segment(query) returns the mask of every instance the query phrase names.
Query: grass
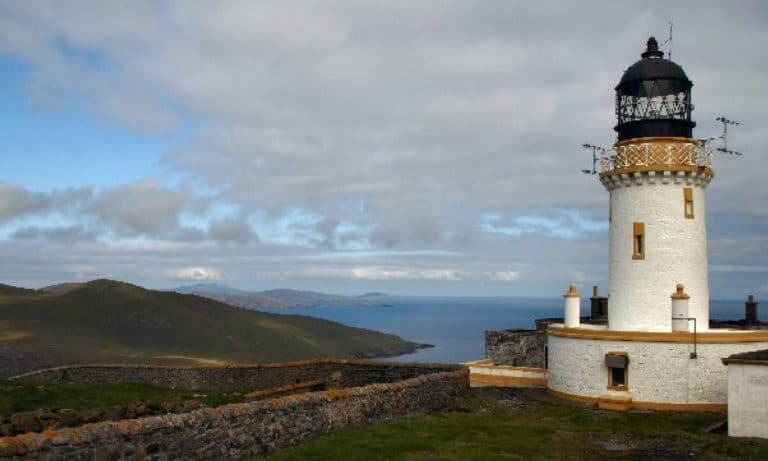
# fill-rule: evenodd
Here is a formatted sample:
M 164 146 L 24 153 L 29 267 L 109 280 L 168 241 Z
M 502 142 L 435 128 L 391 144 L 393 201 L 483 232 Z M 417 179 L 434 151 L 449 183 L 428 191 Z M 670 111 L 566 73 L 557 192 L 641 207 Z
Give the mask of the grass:
M 348 429 L 290 448 L 277 451 L 268 459 L 278 461 L 299 460 L 503 460 L 600 459 L 646 459 L 650 460 L 681 459 L 719 460 L 768 459 L 768 440 L 733 439 L 721 434 L 706 433 L 703 428 L 724 419 L 724 415 L 695 413 L 630 412 L 613 412 L 561 402 L 534 390 L 477 389 L 447 411 L 425 415 L 401 418 L 368 426 Z M 510 401 L 525 408 L 509 408 Z
M 165 403 L 174 404 L 196 399 L 207 406 L 212 407 L 230 403 L 243 401 L 244 397 L 239 393 L 214 390 L 199 391 L 178 390 L 154 387 L 135 383 L 104 385 L 59 384 L 45 384 L 0 380 L 0 416 L 9 416 L 15 413 L 29 411 L 41 408 L 65 408 L 75 410 L 85 410 L 101 407 L 124 406 L 137 401 L 147 402 L 151 406 L 160 406 Z

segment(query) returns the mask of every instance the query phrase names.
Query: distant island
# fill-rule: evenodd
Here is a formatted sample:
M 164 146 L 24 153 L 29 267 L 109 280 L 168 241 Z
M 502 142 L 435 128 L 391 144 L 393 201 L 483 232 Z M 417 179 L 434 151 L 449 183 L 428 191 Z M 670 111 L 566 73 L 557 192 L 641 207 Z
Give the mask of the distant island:
M 80 363 L 222 364 L 301 360 L 322 357 L 345 358 L 371 358 L 405 354 L 427 346 L 406 341 L 394 335 L 343 325 L 339 323 L 307 316 L 283 315 L 252 311 L 193 294 L 150 290 L 131 284 L 109 280 L 95 280 L 87 283 L 70 283 L 34 290 L 0 284 L 0 378 L 51 366 Z
M 274 289 L 254 292 L 239 290 L 225 285 L 206 283 L 176 288 L 175 292 L 198 295 L 236 306 L 252 309 L 267 308 L 315 307 L 320 306 L 345 307 L 389 307 L 388 295 L 381 293 L 368 293 L 361 296 L 345 296 L 306 291 L 286 289 Z
M 370 292 L 364 294 L 359 297 L 364 298 L 386 298 L 390 296 L 386 294 L 379 292 Z

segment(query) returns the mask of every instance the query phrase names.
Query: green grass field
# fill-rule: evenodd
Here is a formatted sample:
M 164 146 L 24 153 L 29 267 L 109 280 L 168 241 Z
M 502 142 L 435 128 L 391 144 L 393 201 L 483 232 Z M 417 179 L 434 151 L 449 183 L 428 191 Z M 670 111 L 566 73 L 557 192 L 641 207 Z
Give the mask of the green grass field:
M 124 406 L 137 401 L 143 401 L 150 405 L 160 405 L 164 403 L 179 403 L 191 400 L 198 400 L 207 406 L 211 407 L 244 400 L 242 394 L 229 391 L 208 390 L 202 391 L 175 390 L 132 383 L 105 385 L 60 384 L 45 384 L 0 380 L 0 418 L 19 412 L 29 411 L 41 408 L 65 408 L 75 410 L 85 410 L 99 407 Z
M 732 439 L 723 434 L 706 433 L 703 429 L 725 418 L 718 414 L 643 412 L 611 412 L 558 401 L 538 391 L 520 391 L 504 389 L 478 389 L 446 411 L 427 415 L 402 418 L 373 425 L 345 430 L 291 448 L 280 450 L 268 458 L 275 461 L 304 460 L 545 460 L 571 459 L 682 460 L 763 460 L 768 459 L 768 440 Z

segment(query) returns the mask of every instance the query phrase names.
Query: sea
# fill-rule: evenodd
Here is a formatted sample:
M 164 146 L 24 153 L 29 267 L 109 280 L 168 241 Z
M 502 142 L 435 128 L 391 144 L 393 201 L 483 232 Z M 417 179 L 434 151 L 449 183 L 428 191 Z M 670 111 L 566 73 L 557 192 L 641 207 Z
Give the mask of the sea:
M 399 296 L 387 298 L 388 307 L 346 307 L 324 306 L 294 308 L 258 309 L 262 311 L 286 315 L 305 315 L 339 322 L 348 325 L 391 333 L 416 343 L 430 344 L 435 347 L 420 349 L 413 353 L 385 358 L 391 361 L 457 363 L 484 358 L 484 339 L 486 330 L 514 328 L 535 328 L 534 320 L 538 318 L 559 317 L 563 315 L 563 298 L 483 297 L 449 297 Z M 716 319 L 741 319 L 744 314 L 744 301 L 711 301 L 711 318 Z M 589 302 L 586 298 L 582 304 L 582 315 L 589 315 Z

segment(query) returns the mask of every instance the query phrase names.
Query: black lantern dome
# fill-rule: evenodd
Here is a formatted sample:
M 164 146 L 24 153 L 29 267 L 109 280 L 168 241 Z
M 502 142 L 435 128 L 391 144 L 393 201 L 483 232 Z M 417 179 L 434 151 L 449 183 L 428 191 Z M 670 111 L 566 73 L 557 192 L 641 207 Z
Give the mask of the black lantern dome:
M 651 137 L 682 137 L 691 138 L 695 123 L 690 119 L 693 108 L 691 101 L 691 89 L 693 84 L 679 65 L 664 58 L 654 37 L 650 37 L 647 42 L 647 50 L 641 54 L 642 58 L 626 70 L 616 88 L 616 96 L 617 132 L 619 141 L 636 138 Z

